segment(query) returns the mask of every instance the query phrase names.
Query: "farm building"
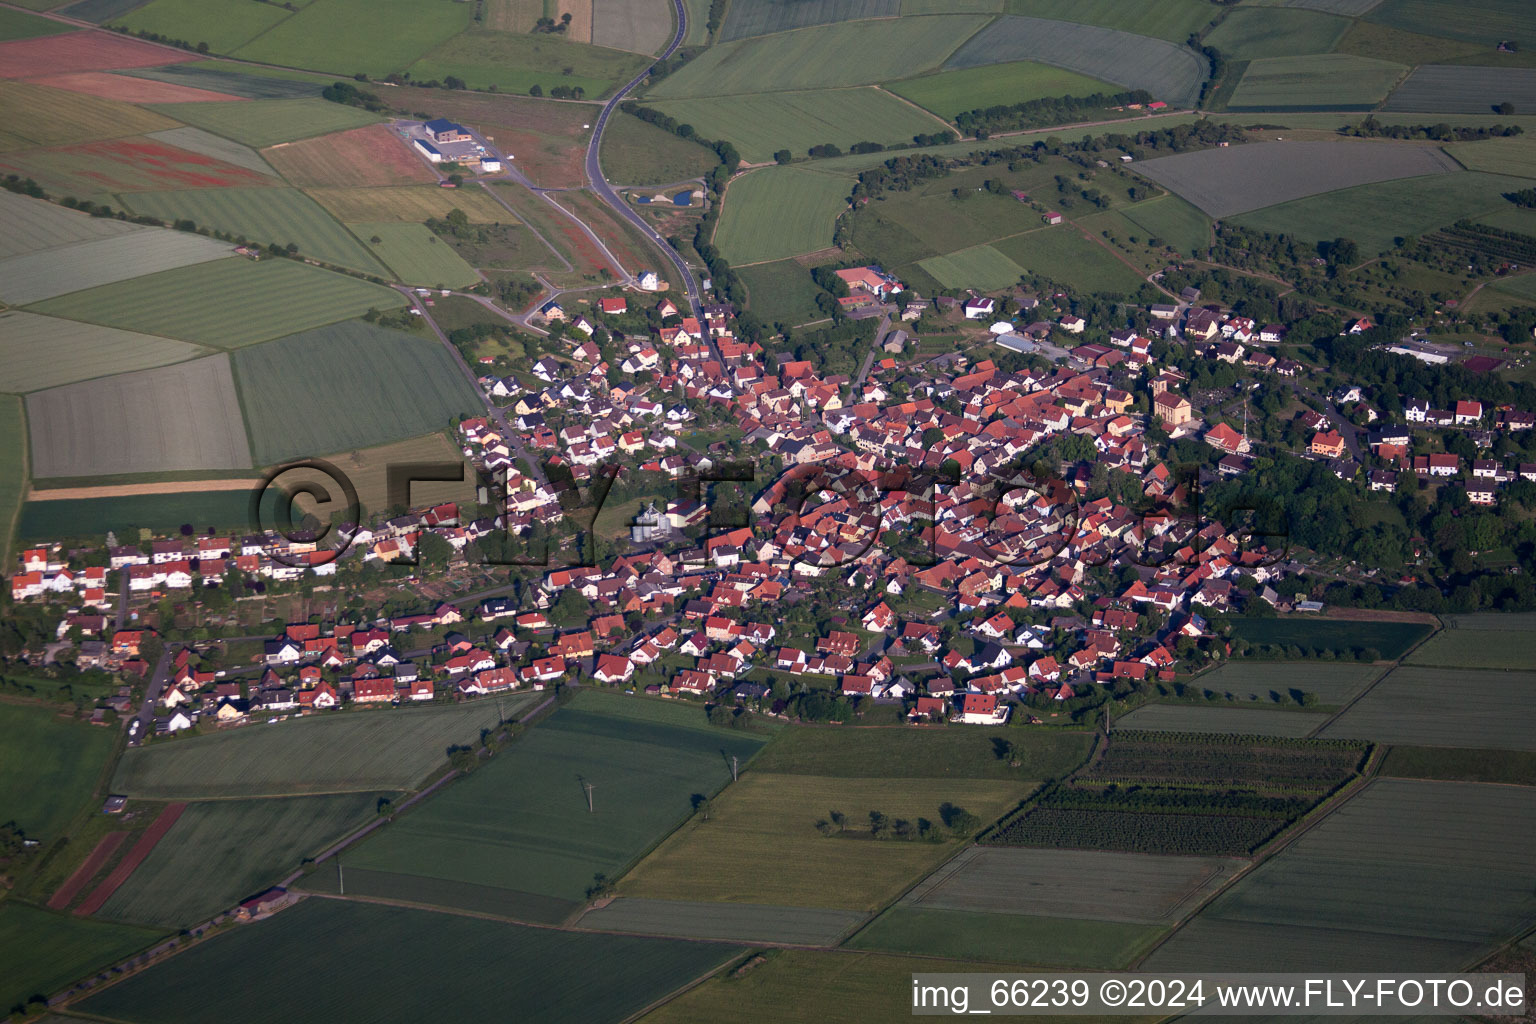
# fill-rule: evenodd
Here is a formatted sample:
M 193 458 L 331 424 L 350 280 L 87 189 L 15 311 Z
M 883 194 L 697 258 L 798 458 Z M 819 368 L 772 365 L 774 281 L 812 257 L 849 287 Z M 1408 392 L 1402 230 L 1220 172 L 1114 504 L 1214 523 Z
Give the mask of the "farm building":
M 472 137 L 468 131 L 460 125 L 443 118 L 438 118 L 425 123 L 423 127 L 432 141 L 442 144 L 471 141 Z
M 431 142 L 425 139 L 416 139 L 412 141 L 416 149 L 420 152 L 433 164 L 441 163 L 443 159 L 441 151 Z

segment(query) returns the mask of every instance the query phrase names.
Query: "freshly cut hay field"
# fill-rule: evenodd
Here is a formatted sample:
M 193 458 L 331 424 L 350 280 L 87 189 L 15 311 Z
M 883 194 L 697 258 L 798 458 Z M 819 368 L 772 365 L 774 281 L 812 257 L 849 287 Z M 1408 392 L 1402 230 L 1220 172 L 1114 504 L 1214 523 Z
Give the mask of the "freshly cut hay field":
M 29 79 L 29 84 L 37 85 L 95 96 L 121 102 L 141 104 L 188 102 L 223 102 L 238 101 L 240 97 L 177 84 L 106 72 L 80 72 Z
M 1200 210 L 1176 196 L 1169 195 L 1121 208 L 1118 213 L 1147 232 L 1147 238 L 1156 238 L 1186 255 L 1208 248 L 1212 244 L 1211 219 Z
M 1458 628 L 1442 631 L 1412 653 L 1406 664 L 1463 669 L 1472 668 L 1521 670 L 1536 666 L 1536 632 L 1516 630 L 1489 630 Z
M 462 453 L 440 432 L 398 442 L 359 449 L 350 449 L 323 455 L 324 459 L 346 474 L 356 489 L 359 500 L 367 512 L 382 512 L 388 508 L 388 468 L 392 465 L 429 462 L 438 463 L 465 463 Z M 453 501 L 474 501 L 476 475 L 467 464 L 463 482 L 442 481 L 416 482 L 410 485 L 410 502 L 413 507 Z M 291 469 L 282 475 L 280 483 L 287 488 L 309 479 L 327 487 L 324 474 Z M 345 505 L 345 499 L 338 495 L 334 501 L 338 511 Z M 308 499 L 300 498 L 300 509 L 309 509 Z M 328 514 L 320 514 L 321 519 L 328 519 Z
M 1089 291 L 1126 294 L 1134 293 L 1143 281 L 1140 274 L 1116 258 L 1109 250 L 1086 238 L 1074 228 L 1065 225 L 1032 231 L 995 242 L 994 247 L 1030 273 L 1037 273 Z
M 981 15 L 951 15 L 837 24 L 733 42 L 712 47 L 649 91 L 650 98 L 659 99 L 854 86 L 905 78 L 936 67 L 988 22 Z M 1012 60 L 1029 55 L 998 58 Z
M 591 43 L 596 45 L 654 55 L 670 42 L 675 30 L 673 9 L 665 0 L 593 0 Z
M 257 464 L 268 465 L 293 457 L 307 457 L 419 436 L 443 427 L 452 416 L 470 414 L 482 406 L 471 384 L 464 378 L 448 351 L 435 341 L 351 320 L 240 350 L 234 361 Z
M 626 1020 L 742 952 L 734 946 L 637 937 L 568 933 L 421 910 L 310 898 L 258 927 L 238 928 L 89 997 L 81 1006 L 89 1013 L 150 1024 L 203 1019 L 236 1024 L 260 1024 L 275 1020 L 487 1020 L 582 1022 Z M 251 971 L 251 965 L 270 959 L 275 948 L 288 951 L 309 968 L 292 977 L 276 971 Z M 207 986 L 206 978 L 242 975 L 239 986 Z
M 875 87 L 674 100 L 656 104 L 656 108 L 697 130 L 704 138 L 724 139 L 734 143 L 747 163 L 769 163 L 778 149 L 788 149 L 799 158 L 811 147 L 828 142 L 845 149 L 857 142 L 910 143 L 915 135 L 942 131 L 946 127 L 935 118 Z
M 1222 218 L 1310 196 L 1374 182 L 1458 171 L 1456 163 L 1435 147 L 1370 140 L 1347 140 L 1316 142 L 1286 140 L 1246 144 L 1173 155 L 1134 164 L 1137 172 L 1174 192 L 1212 216 Z
M 480 275 L 454 251 L 452 247 L 423 224 L 403 224 L 397 222 L 350 224 L 350 229 L 360 238 L 364 239 L 375 256 L 385 263 L 403 283 L 420 286 L 462 288 L 481 283 Z M 380 238 L 376 245 L 372 238 Z
M 52 204 L 44 200 L 27 197 L 6 191 L 0 191 L 0 259 L 7 259 L 26 254 L 40 252 L 76 243 L 116 237 L 151 230 L 146 227 L 105 218 L 97 218 Z
M 98 30 L 89 30 L 31 39 L 0 43 L 0 78 L 23 78 L 80 71 L 88 71 L 165 65 L 198 59 L 195 55 L 131 39 L 114 33 Z
M 272 169 L 254 149 L 194 127 L 188 126 L 150 133 L 146 137 L 165 144 L 213 158 L 264 175 L 272 175 Z
M 153 230 L 88 241 L 0 261 L 0 298 L 12 305 L 24 305 L 72 292 L 147 274 L 227 257 L 234 252 L 229 244 L 194 234 L 165 230 Z
M 1482 43 L 1492 46 L 1505 39 L 1525 40 L 1536 37 L 1536 8 L 1522 0 L 1385 0 L 1367 15 L 1368 20 L 1406 31 L 1431 36 L 1442 36 Z
M 378 117 L 359 108 L 333 103 L 317 98 L 255 100 L 243 103 L 160 104 L 153 108 L 168 116 L 251 147 L 260 148 L 378 122 Z
M 1243 7 L 1232 11 L 1205 39 L 1206 45 L 1213 46 L 1230 59 L 1247 60 L 1329 52 L 1351 25 L 1349 19 L 1311 10 L 1280 7 Z
M 587 912 L 579 921 L 577 927 L 602 931 L 628 932 L 681 938 L 724 939 L 748 942 L 772 942 L 805 945 L 832 945 L 867 918 L 861 913 L 820 908 L 711 903 L 690 901 L 629 899 L 621 898 L 605 907 Z
M 22 498 L 28 482 L 25 438 L 27 429 L 22 398 L 14 395 L 0 395 L 0 430 L 8 437 L 16 439 L 16 443 L 8 446 L 0 457 L 0 555 L 9 565 L 10 543 L 17 527 Z
M 1348 188 L 1265 208 L 1234 218 L 1234 223 L 1258 230 L 1291 234 L 1306 243 L 1345 236 L 1355 239 L 1366 254 L 1388 250 L 1398 237 L 1420 235 L 1464 218 L 1508 206 L 1502 194 L 1530 186 L 1526 179 L 1474 172 L 1418 177 Z
M 983 780 L 910 778 L 862 779 L 775 775 L 753 770 L 715 799 L 708 820 L 691 819 L 622 879 L 619 892 L 625 896 L 828 907 L 864 911 L 877 909 L 952 853 L 952 840 L 936 843 L 918 840 L 866 839 L 871 810 L 915 823 L 922 817 L 940 823 L 940 806 L 947 802 L 963 807 L 987 822 L 1029 794 L 1032 783 Z M 822 836 L 814 826 L 834 809 L 846 813 L 850 832 L 863 832 L 861 837 Z M 698 864 L 710 861 L 759 865 L 751 872 L 700 873 Z
M 1007 0 L 1007 13 L 1104 27 L 1183 44 L 1190 34 L 1204 27 L 1213 19 L 1214 13 L 1208 4 L 1197 0 L 1154 0 L 1131 4 L 1116 0 Z
M 264 72 L 271 69 L 247 69 L 243 72 L 240 65 L 209 61 L 200 61 L 161 67 L 121 70 L 120 75 L 203 89 L 255 100 L 317 97 L 330 79 L 317 77 L 300 80 L 280 78 Z
M 498 707 L 512 717 L 536 695 L 529 693 L 444 707 L 367 709 L 294 719 L 273 725 L 151 744 L 125 751 L 112 782 L 112 791 L 143 799 L 221 799 L 243 797 L 288 797 L 309 794 L 412 790 L 446 761 L 446 747 L 476 741 L 482 729 L 495 727 L 499 720 Z
M 102 906 L 99 916 L 115 920 L 173 928 L 196 924 L 269 886 L 297 867 L 302 859 L 315 854 L 375 817 L 379 793 L 353 793 L 280 799 L 215 801 L 191 804 L 143 862 Z
M 1049 778 L 1065 775 L 1086 760 L 1094 738 L 1091 733 L 1060 730 L 1024 733 L 1002 728 L 978 727 L 967 729 L 919 729 L 900 727 L 836 729 L 798 727 L 782 729 L 754 763 L 753 770 L 780 775 L 835 776 L 853 778 L 913 777 L 1011 780 Z M 1021 767 L 1011 768 L 1008 759 L 1000 755 L 995 740 L 1013 741 Z
M 1536 871 L 1536 851 L 1526 838 L 1536 826 L 1536 789 L 1459 783 L 1378 780 L 1227 891 L 1147 958 L 1142 967 L 1147 971 L 1240 970 L 1261 961 L 1274 970 L 1339 969 L 1408 971 L 1458 969 L 1481 958 L 1490 947 L 1529 928 L 1536 920 L 1536 897 L 1528 881 Z
M 750 309 L 760 318 L 767 322 L 783 322 L 793 326 L 825 318 L 815 300 L 821 290 L 811 278 L 808 269 L 792 259 L 743 267 L 738 273 L 748 289 Z
M 612 116 L 604 132 L 601 151 L 604 173 L 616 184 L 647 186 L 673 183 L 705 175 L 718 161 L 716 154 L 693 141 L 685 140 L 619 110 Z
M 20 82 L 0 80 L 0 151 L 14 150 L 116 138 L 175 127 L 176 122 L 164 116 L 127 104 L 78 93 Z
M 77 30 L 75 26 L 7 8 L 0 11 L 0 40 L 18 40 L 53 35 Z
M 404 70 L 423 53 L 470 27 L 474 11 L 473 5 L 412 0 L 316 0 L 234 53 L 240 59 L 286 66 L 328 71 L 349 76 L 360 71 L 378 77 Z
M 727 16 L 716 41 L 722 42 L 827 24 L 865 19 L 894 18 L 902 13 L 900 0 L 770 0 L 737 0 L 727 8 Z
M 223 347 L 236 347 L 274 338 L 363 314 L 371 308 L 393 309 L 406 303 L 395 291 L 291 260 L 272 258 L 255 262 L 238 257 L 173 270 L 47 300 L 33 308 L 37 312 Z
M 1253 60 L 1249 65 L 1227 105 L 1228 110 L 1305 108 L 1362 110 L 1372 108 L 1384 98 L 1407 70 L 1403 65 L 1361 56 L 1334 53 Z
M 230 52 L 292 15 L 279 4 L 252 3 L 247 0 L 151 0 L 151 2 L 113 21 L 114 26 L 121 24 L 135 31 L 143 30 L 197 43 L 206 42 L 212 51 L 220 53 Z
M 1197 732 L 1213 734 L 1305 737 L 1325 723 L 1329 718 L 1328 714 L 1280 710 L 1256 703 L 1253 707 L 1209 707 L 1177 703 L 1153 703 L 1146 705 L 1115 721 L 1115 728 L 1176 732 Z
M 164 932 L 99 921 L 86 920 L 48 911 L 10 899 L 0 906 L 0 955 L 8 967 L 0 977 L 0 1003 L 12 1008 L 38 994 L 49 996 L 92 971 L 129 956 L 154 944 Z
M 386 125 L 369 125 L 363 127 L 266 149 L 262 155 L 290 184 L 301 186 L 378 186 L 436 182 L 438 176 Z
M 1536 733 L 1528 727 L 1536 710 L 1536 672 L 1403 667 L 1395 670 L 1322 731 L 1324 739 L 1364 739 L 1395 744 L 1536 751 Z
M 112 733 L 60 715 L 54 707 L 0 703 L 0 795 L 0 812 L 32 838 L 48 844 L 60 837 L 74 816 L 91 800 L 99 776 L 111 757 L 116 740 Z
M 19 310 L 0 311 L 0 390 L 16 392 L 39 390 L 84 379 L 176 363 L 210 351 L 185 342 L 128 332 L 102 326 L 42 316 Z
M 1005 16 L 974 37 L 948 59 L 946 68 L 967 68 L 1023 60 L 1033 60 L 1055 65 L 1090 77 L 1150 91 L 1156 98 L 1178 106 L 1193 104 L 1206 73 L 1205 61 L 1183 46 L 1112 29 L 1029 17 Z
M 94 379 L 30 394 L 26 399 L 32 446 L 32 472 L 35 477 L 71 477 L 200 469 L 237 469 L 251 467 L 250 453 L 226 354 L 220 354 L 188 362 Z
M 521 737 L 489 763 L 345 855 L 345 866 L 451 881 L 494 890 L 508 890 L 579 903 L 597 873 L 616 878 L 631 861 L 691 814 L 693 794 L 711 794 L 730 781 L 732 754 L 746 761 L 762 746 L 762 736 L 708 727 L 703 709 L 695 705 L 662 705 L 605 693 L 585 693 Z M 588 811 L 588 782 L 593 811 Z
M 943 255 L 921 260 L 918 265 L 947 288 L 973 288 L 991 291 L 1015 286 L 1024 272 L 1023 268 L 991 246 L 983 244 Z
M 60 147 L 0 154 L 0 168 L 29 177 L 57 193 L 102 197 L 101 193 L 165 189 L 214 189 L 276 185 L 275 178 L 140 136 Z
M 1102 92 L 1111 94 L 1120 91 L 1119 86 L 1047 64 L 1025 61 L 958 70 L 944 71 L 887 85 L 889 90 L 946 119 L 952 119 L 961 112 L 993 106 L 1018 103 L 1036 99 L 1068 95 L 1083 96 Z
M 1161 926 L 1096 920 L 1064 919 L 970 911 L 935 910 L 898 905 L 891 908 L 848 941 L 848 948 L 972 960 L 1001 959 L 1032 965 L 1106 969 L 1125 968 L 1166 930 Z
M 471 221 L 477 223 L 510 223 L 517 219 L 477 187 L 446 189 L 428 186 L 395 186 L 360 189 L 348 188 L 312 188 L 306 192 L 342 222 L 369 222 L 389 220 L 420 223 L 430 218 L 443 218 L 454 208 L 462 210 Z
M 1536 108 L 1536 69 L 1439 66 L 1427 66 L 1416 69 L 1388 98 L 1383 110 L 1434 113 L 1493 113 L 1499 104 L 1510 101 L 1517 112 L 1528 112 Z
M 1536 178 L 1536 136 L 1530 134 L 1515 137 L 1492 139 L 1469 143 L 1457 143 L 1446 146 L 1446 151 L 1468 170 L 1490 172 Z
M 616 83 L 627 82 L 647 66 L 647 57 L 622 50 L 590 45 L 577 35 L 570 39 L 548 34 L 517 34 L 471 30 L 449 40 L 431 50 L 410 67 L 413 77 L 423 81 L 452 74 L 463 78 L 471 88 L 484 89 L 491 87 L 524 95 L 536 83 L 547 93 L 555 86 L 581 87 L 587 99 L 597 99 Z M 574 5 L 579 17 L 583 5 Z
M 977 846 L 969 848 L 919 884 L 899 902 L 899 906 L 919 909 L 1025 915 L 1055 918 L 1080 918 L 1131 923 L 1172 925 L 1189 913 L 1205 896 L 1219 888 L 1248 862 L 1235 858 L 1173 856 L 1075 850 L 1069 851 Z
M 714 241 L 730 261 L 737 265 L 774 260 L 827 248 L 832 244 L 835 218 L 845 209 L 853 180 L 789 166 L 756 171 L 734 180 L 727 191 Z

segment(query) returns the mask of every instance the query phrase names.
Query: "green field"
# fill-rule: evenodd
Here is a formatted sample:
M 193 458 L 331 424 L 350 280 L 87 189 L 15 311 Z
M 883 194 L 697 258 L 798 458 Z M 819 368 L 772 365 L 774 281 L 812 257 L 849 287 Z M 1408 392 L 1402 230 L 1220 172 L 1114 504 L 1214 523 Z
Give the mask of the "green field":
M 351 793 L 282 799 L 217 801 L 191 804 L 145 860 L 103 906 L 98 916 L 134 923 L 174 928 L 196 924 L 273 884 L 299 866 L 301 860 L 318 852 L 375 817 L 379 794 Z
M 803 945 L 830 945 L 867 919 L 865 914 L 830 909 L 663 900 L 619 899 L 605 907 L 586 912 L 576 926 L 591 930 L 627 932 L 684 938 L 787 943 Z
M 212 527 L 246 529 L 249 525 L 249 493 L 243 490 L 182 492 L 27 502 L 23 507 L 18 536 L 24 541 L 45 541 L 66 538 L 102 538 L 109 529 L 120 536 L 136 536 L 137 529 L 144 528 L 164 532 L 186 524 L 200 530 Z
M 1521 40 L 1536 37 L 1536 10 L 1522 0 L 1386 0 L 1369 13 L 1368 20 L 1406 31 L 1432 36 L 1444 36 L 1492 45 L 1507 39 Z
M 16 443 L 7 446 L 0 458 L 0 559 L 9 564 L 11 542 L 16 532 L 23 493 L 27 485 L 26 444 L 27 429 L 22 398 L 12 395 L 0 395 L 0 433 L 16 439 Z
M 988 19 L 975 15 L 948 15 L 838 24 L 788 32 L 713 46 L 659 83 L 647 94 L 655 100 L 867 85 L 908 77 L 939 66 L 959 45 L 985 25 Z
M 1389 98 L 1384 106 L 1385 110 L 1436 113 L 1491 113 L 1500 103 L 1511 102 L 1516 111 L 1527 112 L 1536 107 L 1536 71 L 1525 68 L 1426 66 L 1415 70 Z
M 1281 7 L 1243 7 L 1234 10 L 1204 39 L 1205 44 L 1214 47 L 1229 59 L 1250 60 L 1329 52 L 1351 25 L 1349 19 L 1310 10 Z
M 316 98 L 256 99 L 249 102 L 210 102 L 162 104 L 152 108 L 185 123 L 258 149 L 276 144 L 339 131 L 377 122 L 380 118 L 361 109 Z
M 111 219 L 94 217 L 37 199 L 0 190 L 0 257 L 0 261 L 74 244 L 142 233 L 151 229 Z
M 1302 693 L 1313 693 L 1321 705 L 1337 705 L 1346 703 L 1365 689 L 1368 684 L 1380 674 L 1381 669 L 1375 665 L 1349 662 L 1271 662 L 1252 659 L 1224 663 L 1213 671 L 1200 674 L 1189 684 L 1196 689 L 1208 689 L 1220 694 L 1229 694 L 1236 699 L 1295 704 L 1295 698 Z
M 822 319 L 825 315 L 816 304 L 816 298 L 820 291 L 810 276 L 809 270 L 794 260 L 782 260 L 774 262 L 757 264 L 740 269 L 739 275 L 748 289 L 750 310 L 766 322 L 782 322 L 792 326 Z
M 1416 667 L 1397 668 L 1321 732 L 1324 738 L 1357 738 L 1395 744 L 1536 751 L 1536 735 L 1528 726 L 1531 714 L 1536 713 L 1536 673 Z
M 404 70 L 422 54 L 468 28 L 474 14 L 473 5 L 420 0 L 314 0 L 303 9 L 232 54 L 244 60 L 332 72 L 348 76 L 360 72 L 380 77 Z
M 1328 714 L 1266 709 L 1265 705 L 1226 707 L 1212 707 L 1179 703 L 1150 703 L 1115 721 L 1115 728 L 1176 732 L 1197 732 L 1211 734 L 1304 737 L 1328 721 Z
M 344 854 L 348 889 L 388 897 L 390 891 L 355 890 L 352 869 L 448 881 L 481 890 L 507 890 L 579 905 L 597 873 L 613 877 L 691 812 L 693 794 L 709 794 L 730 780 L 730 755 L 746 760 L 763 744 L 761 736 L 709 727 L 701 707 L 652 703 L 604 693 L 582 693 L 575 702 L 529 732 L 487 766 L 449 788 L 378 835 Z M 588 811 L 588 782 L 593 810 Z
M 482 729 L 496 726 L 502 711 L 511 717 L 538 695 L 527 692 L 494 701 L 480 701 L 444 708 L 373 709 L 333 713 L 212 735 L 162 741 L 125 751 L 112 781 L 113 791 L 145 799 L 193 800 L 413 789 L 446 761 L 447 746 L 477 741 Z
M 35 16 L 8 8 L 0 10 L 0 41 L 18 40 L 57 34 L 73 30 L 76 26 Z
M 247 0 L 154 0 L 115 21 L 135 31 L 141 30 L 207 44 L 213 52 L 228 53 L 276 25 L 291 13 L 278 4 L 252 3 Z
M 1167 195 L 1122 208 L 1117 213 L 1147 233 L 1142 239 L 1150 243 L 1154 239 L 1186 255 L 1209 248 L 1212 242 L 1211 219 L 1200 210 L 1176 196 Z
M 658 185 L 682 181 L 707 174 L 718 162 L 716 155 L 694 141 L 686 140 L 619 110 L 611 118 L 604 132 L 601 151 L 604 173 L 617 185 Z
M 891 84 L 889 90 L 946 119 L 952 119 L 961 112 L 998 105 L 1014 104 L 1036 99 L 1069 95 L 1084 96 L 1099 93 L 1113 94 L 1121 90 L 1118 86 L 1067 70 L 1040 63 L 1022 61 L 967 69 L 945 71 Z
M 8 1010 L 36 995 L 49 996 L 94 970 L 133 954 L 153 944 L 163 933 L 144 929 L 55 913 L 11 900 L 0 905 L 0 954 L 7 968 L 0 976 L 0 1005 Z
M 1016 286 L 1025 270 L 991 245 L 984 244 L 919 261 L 918 266 L 947 288 L 973 288 L 985 291 L 994 291 Z
M 773 161 L 776 150 L 787 149 L 800 158 L 814 145 L 833 144 L 844 150 L 856 142 L 909 143 L 915 135 L 940 131 L 945 127 L 932 117 L 884 91 L 873 88 L 858 88 L 672 100 L 655 104 L 657 108 L 682 123 L 691 124 L 702 137 L 732 141 L 747 162 L 762 163 Z
M 1283 110 L 1290 108 L 1363 110 L 1372 108 L 1384 98 L 1407 70 L 1403 65 L 1367 57 L 1336 53 L 1260 59 L 1250 62 L 1226 108 L 1235 111 L 1264 109 Z
M 947 957 L 963 960 L 1006 960 L 1021 964 L 1094 969 L 1113 969 L 1126 967 L 1167 929 L 1154 925 L 978 912 L 924 909 L 899 905 L 888 910 L 846 943 L 853 949 Z
M 740 951 L 730 946 L 631 937 L 557 932 L 426 911 L 312 898 L 259 926 L 238 928 L 82 1001 L 82 1011 L 108 1018 L 154 1024 L 201 1019 L 236 1024 L 263 1024 L 276 1020 L 476 1020 L 502 1018 L 570 1024 L 625 1020 L 675 990 L 710 972 Z M 299 972 L 253 971 L 251 966 L 268 960 L 280 949 L 309 968 Z M 239 985 L 207 985 L 208 978 L 241 976 Z
M 1536 633 L 1510 630 L 1485 630 L 1458 628 L 1445 630 L 1414 651 L 1407 664 L 1464 669 L 1527 669 L 1536 664 Z
M 0 261 L 0 298 L 12 305 L 24 305 L 76 291 L 152 273 L 227 257 L 234 250 L 230 244 L 184 232 L 153 230 L 120 235 L 74 244 Z
M 424 225 L 394 222 L 347 225 L 356 236 L 366 241 L 375 256 L 384 262 L 400 281 L 407 284 L 443 288 L 465 288 L 481 282 L 480 275 L 445 242 Z
M 1288 618 L 1233 619 L 1233 635 L 1256 645 L 1297 646 L 1308 652 L 1325 650 L 1347 655 L 1374 648 L 1384 660 L 1398 660 L 1414 645 L 1429 635 L 1433 629 L 1431 625 L 1409 622 L 1365 621 L 1298 616 Z
M 1087 758 L 1094 737 L 1090 733 L 977 727 L 954 729 L 796 727 L 782 730 L 754 763 L 754 770 L 782 775 L 836 776 L 854 778 L 914 777 L 1010 780 L 1054 778 L 1072 771 Z M 1013 742 L 1020 767 L 1014 769 L 1000 751 L 999 741 Z
M 148 138 L 220 160 L 227 163 L 263 174 L 271 175 L 274 171 L 257 152 L 249 147 L 196 127 L 184 127 L 149 133 Z
M 1536 752 L 1418 746 L 1392 746 L 1388 750 L 1379 770 L 1379 775 L 1391 777 L 1519 785 L 1536 785 Z
M 626 82 L 647 65 L 649 59 L 634 53 L 567 40 L 555 35 L 472 30 L 448 40 L 426 53 L 409 70 L 418 81 L 457 75 L 475 89 L 495 88 L 524 94 L 534 85 L 540 85 L 546 95 L 554 86 L 581 87 L 587 99 L 595 99 L 606 93 L 615 82 Z
M 1136 293 L 1142 282 L 1141 275 L 1117 258 L 1110 250 L 1090 240 L 1072 226 L 1060 225 L 1013 236 L 994 243 L 995 248 L 1030 273 L 1038 274 L 1086 291 L 1126 294 Z
M 1462 219 L 1504 206 L 1502 194 L 1529 186 L 1525 179 L 1473 172 L 1437 175 L 1378 182 L 1275 205 L 1231 218 L 1234 224 L 1255 230 L 1290 234 L 1305 244 L 1343 236 L 1354 239 L 1366 255 L 1391 249 L 1398 237 L 1417 236 Z
M 14 821 L 31 838 L 47 843 L 59 838 L 74 817 L 89 802 L 115 746 L 116 736 L 110 731 L 65 718 L 49 707 L 0 704 L 0 822 Z
M 1007 0 L 1006 8 L 1008 13 L 1105 27 L 1182 44 L 1187 40 L 1188 36 L 1202 28 L 1214 18 L 1214 12 L 1208 3 L 1201 0 L 1152 0 L 1129 4 L 1119 0 Z
M 482 404 L 448 352 L 440 343 L 358 321 L 346 321 L 238 351 L 234 364 L 257 463 L 265 466 L 293 457 L 306 457 L 414 437 L 443 427 L 453 416 L 471 414 Z
M 1095 79 L 1150 91 L 1156 99 L 1178 106 L 1193 105 L 1206 74 L 1204 60 L 1182 45 L 1114 29 L 1032 17 L 1006 16 L 969 40 L 948 58 L 946 68 L 969 68 L 1024 60 L 1043 61 Z
M 819 0 L 809 3 L 798 0 L 744 0 L 729 6 L 727 17 L 718 34 L 719 41 L 728 41 L 838 22 L 878 18 L 893 18 L 903 13 L 900 0 Z
M 209 90 L 254 100 L 283 99 L 317 97 L 329 80 L 322 78 L 218 61 L 197 61 L 154 68 L 125 69 L 119 73 L 147 79 Z
M 209 349 L 179 341 L 122 331 L 93 324 L 42 316 L 18 310 L 0 312 L 0 389 L 12 392 L 27 392 L 73 382 L 86 377 L 103 376 L 177 362 L 208 353 Z
M 1536 178 L 1536 136 L 1528 135 L 1485 140 L 1480 142 L 1451 144 L 1445 147 L 1446 152 L 1469 170 L 1491 172 Z
M 247 345 L 359 315 L 372 308 L 393 310 L 406 302 L 395 291 L 291 260 L 271 257 L 254 263 L 244 258 L 233 258 L 160 273 L 100 287 L 43 302 L 33 308 L 36 312 L 223 347 Z
M 134 193 L 124 199 L 134 212 L 156 216 L 168 222 L 182 219 L 250 241 L 260 246 L 297 244 L 299 255 L 374 275 L 385 276 L 385 268 L 369 253 L 368 248 L 312 199 L 294 188 L 220 189 Z
M 1328 969 L 1411 971 L 1461 969 L 1484 956 L 1490 947 L 1536 924 L 1536 896 L 1530 884 L 1536 861 L 1526 830 L 1536 826 L 1536 789 L 1455 783 L 1378 780 L 1216 899 L 1141 965 L 1147 971 L 1248 970 L 1257 962 L 1274 971 Z
M 800 167 L 777 167 L 754 171 L 733 181 L 727 192 L 714 240 L 726 258 L 736 265 L 772 261 L 829 247 L 833 243 L 834 223 L 839 213 L 846 208 L 852 182 L 847 178 L 819 173 Z
M 176 123 L 167 117 L 147 109 L 90 95 L 9 80 L 0 80 L 0 152 L 122 138 L 142 133 L 176 127 Z

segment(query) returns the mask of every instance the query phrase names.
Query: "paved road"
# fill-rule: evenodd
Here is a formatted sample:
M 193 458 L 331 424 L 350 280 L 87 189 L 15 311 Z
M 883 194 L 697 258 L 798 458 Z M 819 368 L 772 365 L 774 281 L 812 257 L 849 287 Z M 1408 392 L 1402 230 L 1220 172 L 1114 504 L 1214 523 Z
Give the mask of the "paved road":
M 875 360 L 881 352 L 891 325 L 889 312 L 887 313 L 878 327 L 870 349 L 863 361 L 857 374 L 853 380 L 852 386 L 855 391 L 863 384 Z
M 1359 429 L 1344 416 L 1331 400 L 1292 380 L 1291 385 L 1293 391 L 1319 402 L 1323 407 L 1331 422 L 1330 426 L 1340 434 L 1348 452 L 1357 462 L 1364 462 L 1363 450 L 1358 437 Z
M 178 648 L 168 644 L 155 666 L 145 692 L 145 696 L 136 719 L 139 723 L 136 732 L 129 741 L 130 746 L 139 746 L 152 730 L 155 710 L 158 700 L 167 680 L 169 667 L 172 658 Z

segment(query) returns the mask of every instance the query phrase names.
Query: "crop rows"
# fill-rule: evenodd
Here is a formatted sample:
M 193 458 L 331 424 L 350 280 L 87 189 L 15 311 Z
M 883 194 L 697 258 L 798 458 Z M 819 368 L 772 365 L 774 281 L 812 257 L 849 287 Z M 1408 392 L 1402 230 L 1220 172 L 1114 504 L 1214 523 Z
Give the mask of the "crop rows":
M 1528 264 L 1536 262 L 1536 237 L 1463 221 L 1425 237 L 1423 241 L 1434 248 L 1455 250 L 1492 259 Z
M 1362 749 L 1358 744 L 1320 743 L 1303 741 L 1290 745 L 1271 738 L 1201 737 L 1197 743 L 1162 735 L 1152 739 L 1119 732 L 1102 760 L 1091 769 L 1089 777 L 1095 782 L 1196 784 L 1205 787 L 1261 786 L 1266 789 L 1298 787 L 1327 790 L 1352 775 L 1361 759 Z
M 1283 822 L 1270 818 L 1229 815 L 1181 814 L 1154 814 L 1126 811 L 1098 811 L 1041 807 L 1010 824 L 987 841 L 997 845 L 1078 848 L 1201 855 L 1249 853 L 1282 828 Z

